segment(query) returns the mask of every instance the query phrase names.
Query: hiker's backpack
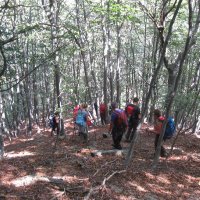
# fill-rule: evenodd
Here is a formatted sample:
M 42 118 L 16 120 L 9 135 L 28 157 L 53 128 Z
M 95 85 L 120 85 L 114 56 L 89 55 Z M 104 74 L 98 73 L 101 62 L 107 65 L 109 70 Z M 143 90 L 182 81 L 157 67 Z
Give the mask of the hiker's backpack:
M 49 120 L 48 123 L 50 128 L 53 128 L 54 124 L 54 115 L 53 114 L 49 116 Z
M 106 105 L 104 104 L 100 104 L 100 113 L 105 113 L 106 109 Z
M 163 138 L 165 141 L 165 139 L 169 139 L 174 135 L 175 131 L 175 123 L 173 119 L 174 118 L 168 117 L 167 123 L 165 131 Z M 160 116 L 159 119 L 160 121 L 164 122 L 165 118 L 166 117 Z
M 176 127 L 175 129 L 175 123 L 173 119 L 174 118 L 169 117 L 167 123 L 165 133 L 164 135 L 164 139 L 169 139 L 174 135 Z
M 76 117 L 76 121 L 75 121 L 77 125 L 84 126 L 86 126 L 86 112 L 81 110 L 79 110 Z
M 133 115 L 134 109 L 135 108 L 133 104 L 130 104 L 126 106 L 125 111 L 128 117 L 131 117 L 129 116 Z
M 117 128 L 124 131 L 126 128 L 128 124 L 127 123 L 127 117 L 125 111 L 118 109 L 117 108 L 114 112 L 115 116 L 116 114 L 116 120 L 115 118 L 114 124 Z

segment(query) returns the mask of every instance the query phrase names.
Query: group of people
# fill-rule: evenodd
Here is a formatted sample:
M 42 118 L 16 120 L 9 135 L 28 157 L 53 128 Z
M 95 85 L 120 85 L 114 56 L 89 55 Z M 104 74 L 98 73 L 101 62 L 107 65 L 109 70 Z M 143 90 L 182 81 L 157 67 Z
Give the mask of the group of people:
M 131 142 L 136 132 L 139 121 L 141 117 L 140 109 L 138 105 L 139 104 L 139 100 L 136 96 L 131 103 L 127 103 L 127 104 L 124 110 L 118 108 L 118 106 L 116 103 L 112 103 L 111 106 L 112 111 L 111 114 L 111 120 L 109 128 L 109 132 L 111 133 L 113 141 L 113 147 L 117 149 L 122 149 L 121 142 L 124 133 L 126 133 L 125 138 L 127 139 L 124 141 L 129 142 Z
M 133 138 L 140 120 L 140 109 L 138 105 L 139 101 L 140 100 L 136 97 L 135 96 L 132 103 L 128 103 L 125 108 L 125 110 L 119 109 L 117 103 L 112 103 L 109 107 L 109 111 L 106 104 L 102 102 L 99 106 L 99 110 L 97 105 L 95 101 L 94 106 L 97 118 L 99 113 L 102 125 L 106 125 L 108 121 L 109 121 L 110 125 L 109 126 L 109 132 L 112 136 L 113 141 L 113 145 L 112 146 L 117 149 L 122 149 L 120 143 L 122 139 L 123 135 L 126 131 L 127 129 L 126 138 L 126 142 L 130 142 Z M 93 114 L 88 111 L 87 108 L 87 104 L 81 104 L 83 105 L 76 106 L 73 113 L 74 119 L 75 124 L 79 127 L 78 128 L 79 135 L 83 135 L 85 140 L 89 139 L 88 138 L 88 129 L 87 131 L 88 123 L 92 121 L 91 120 L 95 121 L 96 119 L 93 118 Z M 108 120 L 106 116 L 110 115 L 110 119 Z
M 88 104 L 82 104 L 75 107 L 73 113 L 74 122 L 78 128 L 78 134 L 84 138 L 84 141 L 88 141 L 88 126 L 92 125 L 92 120 L 94 123 L 100 113 L 101 124 L 103 125 L 107 124 L 107 118 L 108 114 L 110 115 L 109 128 L 108 132 L 112 135 L 113 144 L 111 145 L 116 149 L 122 149 L 121 141 L 125 133 L 125 142 L 131 142 L 134 137 L 139 123 L 141 118 L 141 112 L 139 106 L 139 100 L 136 96 L 131 102 L 126 104 L 125 109 L 119 109 L 117 103 L 111 103 L 109 113 L 107 110 L 107 105 L 103 103 L 100 103 L 99 110 L 96 101 L 94 104 L 94 109 L 96 113 L 96 118 L 94 118 L 92 111 L 88 110 Z M 154 127 L 145 129 L 149 132 L 155 133 L 155 150 L 158 143 L 159 135 L 162 130 L 162 125 L 165 118 L 161 114 L 160 110 L 156 109 L 154 111 Z M 54 115 L 52 122 L 52 135 L 57 129 L 57 134 L 59 134 L 59 114 L 57 111 Z M 161 156 L 166 156 L 165 148 L 161 145 Z M 167 138 L 164 137 L 163 140 L 165 141 Z
M 125 108 L 125 110 L 118 109 L 116 103 L 111 104 L 112 108 L 111 121 L 109 128 L 109 132 L 111 133 L 113 141 L 113 147 L 117 149 L 122 149 L 120 143 L 122 139 L 124 132 L 125 134 L 125 142 L 131 142 L 133 139 L 135 135 L 141 118 L 141 114 L 139 106 L 139 99 L 135 96 L 132 103 L 128 103 Z M 155 139 L 154 144 L 155 150 L 156 150 L 158 143 L 159 137 L 162 131 L 163 126 L 165 119 L 165 117 L 161 115 L 161 111 L 159 109 L 155 109 L 154 112 L 154 126 L 151 128 L 146 128 L 146 131 L 155 134 Z M 170 116 L 167 120 L 167 122 L 165 132 L 163 137 L 163 141 L 167 141 L 166 140 L 171 138 L 175 132 L 175 125 L 174 121 Z M 166 158 L 167 154 L 162 141 L 160 156 Z M 119 118 L 122 118 L 121 122 L 122 121 L 124 120 L 124 126 L 120 125 L 119 120 Z M 124 117 L 123 115 L 124 112 Z

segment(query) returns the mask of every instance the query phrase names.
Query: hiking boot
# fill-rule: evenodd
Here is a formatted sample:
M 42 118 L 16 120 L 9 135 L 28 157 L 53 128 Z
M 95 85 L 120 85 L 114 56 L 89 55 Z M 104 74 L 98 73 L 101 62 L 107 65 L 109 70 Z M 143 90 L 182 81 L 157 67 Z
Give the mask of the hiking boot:
M 112 145 L 114 148 L 115 149 L 121 150 L 123 148 L 121 147 L 123 146 L 119 145 L 112 144 Z
M 52 131 L 51 134 L 51 136 L 54 136 L 58 134 L 54 131 Z
M 115 144 L 112 144 L 112 146 L 115 150 L 116 148 Z
M 116 149 L 121 150 L 122 150 L 122 146 L 120 144 L 119 147 L 118 145 Z

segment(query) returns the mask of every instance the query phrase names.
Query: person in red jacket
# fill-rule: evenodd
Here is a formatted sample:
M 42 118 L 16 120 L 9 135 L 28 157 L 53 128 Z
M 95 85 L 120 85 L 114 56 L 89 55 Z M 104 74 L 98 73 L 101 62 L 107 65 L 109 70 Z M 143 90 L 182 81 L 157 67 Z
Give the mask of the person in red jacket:
M 101 122 L 101 124 L 104 125 L 106 124 L 106 119 L 107 107 L 105 103 L 101 103 L 99 107 Z
M 76 105 L 73 110 L 73 120 L 75 123 L 76 117 L 80 108 L 80 106 L 78 105 Z
M 155 139 L 154 143 L 155 149 L 156 150 L 160 134 L 162 130 L 163 123 L 165 119 L 161 114 L 161 111 L 159 109 L 155 109 L 154 112 L 154 127 L 152 128 L 147 128 L 146 130 L 149 132 L 155 133 Z M 161 145 L 161 149 L 160 156 L 162 157 L 166 157 L 166 151 L 163 145 Z M 165 141 L 165 139 L 162 140 Z

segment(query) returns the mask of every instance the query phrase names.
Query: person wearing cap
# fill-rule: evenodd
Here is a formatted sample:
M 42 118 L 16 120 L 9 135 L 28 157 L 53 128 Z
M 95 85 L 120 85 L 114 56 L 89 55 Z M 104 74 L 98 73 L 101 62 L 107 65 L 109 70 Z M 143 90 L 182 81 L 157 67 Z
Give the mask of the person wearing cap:
M 161 111 L 159 109 L 155 109 L 154 112 L 154 127 L 152 128 L 148 128 L 146 129 L 148 132 L 155 133 L 155 139 L 154 143 L 155 149 L 156 150 L 160 134 L 161 134 L 163 123 L 165 119 L 161 114 Z M 161 150 L 160 155 L 161 157 L 165 157 L 166 155 L 166 151 L 163 145 L 161 145 Z M 165 139 L 162 140 L 165 141 Z
M 112 111 L 111 116 L 111 120 L 109 128 L 109 132 L 111 133 L 113 141 L 113 145 L 112 146 L 116 149 L 122 150 L 122 147 L 120 143 L 122 139 L 123 135 L 124 131 L 125 132 L 127 125 L 127 120 L 125 112 L 122 110 L 117 108 L 117 102 L 116 104 L 115 102 L 111 104 Z M 121 123 L 118 122 L 121 121 Z M 123 116 L 125 117 L 122 117 Z

